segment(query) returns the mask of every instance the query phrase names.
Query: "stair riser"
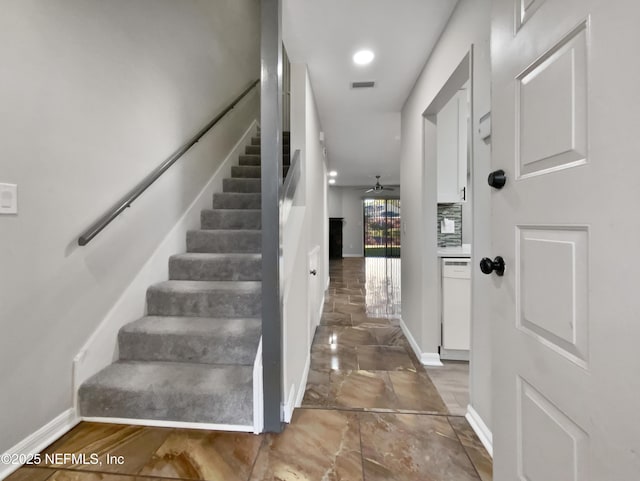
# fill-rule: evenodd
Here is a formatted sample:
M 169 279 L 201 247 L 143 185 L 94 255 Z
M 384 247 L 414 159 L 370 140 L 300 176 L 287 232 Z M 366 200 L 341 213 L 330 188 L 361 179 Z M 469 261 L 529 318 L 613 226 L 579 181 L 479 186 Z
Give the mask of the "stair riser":
M 201 229 L 248 229 L 259 230 L 261 227 L 261 211 L 239 210 L 230 211 L 214 210 L 205 210 L 201 212 Z
M 261 178 L 261 166 L 232 166 L 231 174 L 233 178 Z
M 193 335 L 166 334 L 162 335 L 139 332 L 120 332 L 118 337 L 119 345 L 119 356 L 121 360 L 146 361 L 192 362 L 202 364 L 226 364 L 253 365 L 260 332 L 260 328 L 256 328 L 246 336 L 239 338 L 227 336 L 218 339 Z
M 246 167 L 251 166 L 261 166 L 261 157 L 257 156 L 244 156 L 244 161 L 241 157 L 239 162 L 240 166 Z M 283 166 L 287 166 L 290 165 L 290 158 L 288 154 L 283 156 Z
M 241 155 L 239 158 L 239 165 L 242 166 L 256 166 L 261 164 L 261 156 L 257 155 Z
M 245 147 L 245 154 L 252 155 L 260 155 L 261 151 L 261 147 L 258 145 L 250 145 Z
M 256 317 L 261 316 L 261 294 L 259 290 L 253 291 L 218 290 L 196 292 L 170 292 L 150 288 L 147 292 L 147 307 L 148 315 L 174 316 L 211 317 L 227 318 Z
M 208 231 L 187 231 L 187 252 L 215 253 L 261 253 L 262 244 L 262 237 L 260 231 L 254 232 L 240 232 Z
M 169 280 L 176 280 L 217 281 L 260 281 L 262 277 L 262 272 L 261 259 L 227 259 L 200 261 L 190 260 L 178 258 L 171 258 L 169 261 Z
M 261 193 L 261 179 L 253 179 L 231 178 L 224 178 L 223 181 L 223 192 L 248 193 Z
M 261 209 L 261 196 L 259 193 L 255 194 L 217 193 L 213 197 L 213 209 Z
M 150 390 L 131 391 L 97 385 L 81 385 L 78 398 L 80 413 L 83 417 L 165 420 L 188 422 L 243 425 L 251 425 L 253 421 L 253 395 L 249 387 L 252 378 L 242 379 L 248 388 L 213 396 L 208 392 L 164 392 L 160 394 Z

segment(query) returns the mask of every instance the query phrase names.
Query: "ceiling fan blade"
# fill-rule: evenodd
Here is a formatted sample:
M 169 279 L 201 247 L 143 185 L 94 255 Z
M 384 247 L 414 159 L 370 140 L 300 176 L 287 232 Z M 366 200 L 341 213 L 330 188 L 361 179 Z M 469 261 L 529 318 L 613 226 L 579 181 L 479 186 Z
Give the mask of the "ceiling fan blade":
M 367 190 L 366 189 L 365 193 L 373 192 L 375 189 L 372 188 Z
M 385 190 L 394 191 L 395 189 L 396 188 L 384 187 L 383 186 L 383 190 Z

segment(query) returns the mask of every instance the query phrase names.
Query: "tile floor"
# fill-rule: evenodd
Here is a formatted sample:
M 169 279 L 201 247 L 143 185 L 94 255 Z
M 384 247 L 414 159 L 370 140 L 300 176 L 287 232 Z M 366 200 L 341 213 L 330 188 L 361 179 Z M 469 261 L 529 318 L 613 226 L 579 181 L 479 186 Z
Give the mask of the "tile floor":
M 435 368 L 426 368 L 427 372 L 441 396 L 451 415 L 460 416 L 464 416 L 467 411 L 467 407 L 470 401 L 469 394 L 469 362 L 448 361 L 444 361 L 444 366 Z
M 331 283 L 322 320 L 312 346 L 312 364 L 302 408 L 296 410 L 290 425 L 279 435 L 260 435 L 89 423 L 82 423 L 46 449 L 45 453 L 98 454 L 98 464 L 64 464 L 22 468 L 7 479 L 13 481 L 153 481 L 168 480 L 235 481 L 479 481 L 491 481 L 491 460 L 464 418 L 453 414 L 448 402 L 443 401 L 430 377 L 432 373 L 420 366 L 396 322 L 400 307 L 399 259 L 346 259 L 331 262 Z M 124 464 L 108 463 L 114 456 L 123 456 Z

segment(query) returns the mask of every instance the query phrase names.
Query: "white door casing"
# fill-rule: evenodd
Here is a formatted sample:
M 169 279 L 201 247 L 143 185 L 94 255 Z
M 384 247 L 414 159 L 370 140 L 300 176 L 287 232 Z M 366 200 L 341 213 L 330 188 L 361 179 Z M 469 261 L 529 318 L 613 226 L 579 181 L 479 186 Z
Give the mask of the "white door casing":
M 493 399 L 494 480 L 499 481 L 624 481 L 640 478 L 640 298 L 637 289 L 640 224 L 636 210 L 640 204 L 640 113 L 640 55 L 639 2 L 628 0 L 607 2 L 600 0 L 494 0 L 492 16 L 492 168 L 507 171 L 507 186 L 492 192 L 492 252 L 486 256 L 502 255 L 507 265 L 504 277 L 493 276 L 492 310 L 494 314 Z

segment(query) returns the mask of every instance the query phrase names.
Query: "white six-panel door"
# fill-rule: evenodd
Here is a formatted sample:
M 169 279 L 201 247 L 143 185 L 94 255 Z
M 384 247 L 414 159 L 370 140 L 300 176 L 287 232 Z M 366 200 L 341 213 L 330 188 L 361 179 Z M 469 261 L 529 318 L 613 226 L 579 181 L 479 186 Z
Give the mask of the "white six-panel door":
M 494 0 L 492 22 L 492 169 L 505 169 L 508 179 L 505 188 L 492 191 L 492 252 L 485 255 L 505 257 L 505 277 L 493 276 L 492 310 L 495 314 L 493 396 L 494 480 L 499 481 L 640 481 L 640 243 L 640 1 L 625 0 Z

